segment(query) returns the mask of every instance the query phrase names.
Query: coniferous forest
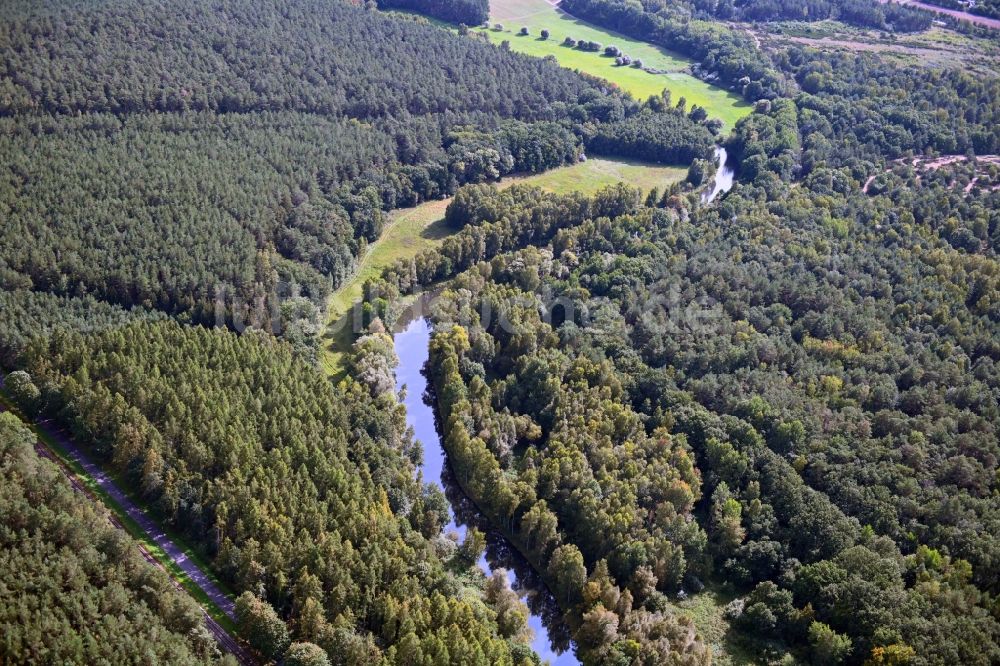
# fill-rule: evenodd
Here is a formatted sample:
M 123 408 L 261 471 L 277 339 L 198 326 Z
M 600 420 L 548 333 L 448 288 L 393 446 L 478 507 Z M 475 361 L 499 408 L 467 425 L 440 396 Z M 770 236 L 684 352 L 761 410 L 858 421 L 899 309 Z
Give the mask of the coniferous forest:
M 489 21 L 497 3 L 312 0 L 11 0 L 0 9 L 0 502 L 0 663 L 267 663 L 323 665 L 542 665 L 529 621 L 541 618 L 555 649 L 586 666 L 730 664 L 985 665 L 1000 659 L 1000 75 L 946 61 L 907 57 L 914 40 L 937 34 L 1000 64 L 1000 33 L 906 6 L 848 1 L 562 0 L 561 9 L 592 25 L 671 50 L 692 77 L 740 96 L 748 113 L 732 127 L 669 93 L 636 100 L 617 85 L 491 44 L 465 28 Z M 25 420 L 75 442 L 230 594 L 233 611 L 223 629 L 243 647 L 230 655 L 205 624 L 203 602 L 142 556 L 139 540 L 112 524 L 103 500 Z M 427 292 L 426 401 L 438 440 L 418 439 L 397 376 L 406 360 L 393 337 L 418 294 Z M 593 158 L 685 167 L 687 175 L 648 190 L 623 182 L 583 192 L 511 180 L 579 168 Z M 361 323 L 335 379 L 323 371 L 328 302 L 360 273 L 365 279 Z M 433 237 L 366 274 L 363 265 L 403 210 L 442 200 Z M 440 446 L 447 469 L 444 490 L 424 470 Z M 799 37 L 804 24 L 835 32 L 835 44 Z M 497 543 L 520 572 L 512 579 L 495 563 Z M 458 533 L 452 515 L 475 517 Z
M 519 56 L 412 21 L 401 20 L 339 2 L 250 2 L 242 0 L 210 8 L 202 3 L 52 3 L 45 11 L 29 6 L 12 8 L 0 29 L 5 61 L 0 100 L 4 162 L 3 201 L 8 233 L 0 258 L 2 285 L 71 296 L 91 294 L 109 303 L 161 310 L 197 322 L 214 323 L 217 289 L 229 289 L 238 304 L 251 302 L 278 280 L 318 305 L 354 270 L 357 255 L 380 235 L 388 210 L 451 194 L 457 185 L 521 171 L 538 171 L 576 160 L 596 127 L 613 126 L 638 112 L 638 104 L 545 61 Z M 543 135 L 551 145 L 545 152 L 525 152 L 520 145 Z M 687 120 L 680 131 L 700 136 L 701 129 Z
M 88 503 L 82 503 L 54 463 L 36 454 L 33 433 L 11 413 L 0 413 L 0 467 L 3 473 L 2 503 L 4 508 L 2 529 L 4 584 L 0 592 L 5 661 L 31 663 L 86 663 L 127 661 L 126 655 L 140 655 L 164 663 L 205 664 L 219 658 L 215 643 L 203 625 L 200 608 L 185 595 L 175 590 L 166 574 L 146 564 L 133 542 Z

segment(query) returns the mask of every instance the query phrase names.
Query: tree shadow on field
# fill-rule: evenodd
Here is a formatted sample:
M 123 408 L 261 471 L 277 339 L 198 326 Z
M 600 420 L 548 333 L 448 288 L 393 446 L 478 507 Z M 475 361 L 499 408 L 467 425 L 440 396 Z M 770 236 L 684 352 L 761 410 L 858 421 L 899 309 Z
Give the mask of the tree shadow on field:
M 447 226 L 444 219 L 442 218 L 423 228 L 420 232 L 420 237 L 429 240 L 440 240 L 453 234 L 455 232 Z

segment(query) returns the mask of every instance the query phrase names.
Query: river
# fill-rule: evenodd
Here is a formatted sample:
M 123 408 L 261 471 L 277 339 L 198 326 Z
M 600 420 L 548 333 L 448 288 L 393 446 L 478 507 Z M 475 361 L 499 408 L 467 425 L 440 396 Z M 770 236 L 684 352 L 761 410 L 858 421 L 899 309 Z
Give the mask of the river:
M 437 432 L 433 408 L 423 401 L 427 383 L 422 370 L 428 358 L 431 324 L 423 316 L 403 316 L 394 334 L 394 346 L 399 362 L 396 372 L 397 390 L 407 388 L 404 403 L 408 424 L 423 447 L 423 481 L 438 484 L 445 492 L 451 504 L 451 519 L 444 531 L 455 531 L 463 539 L 468 525 L 475 525 L 487 535 L 487 550 L 478 563 L 487 576 L 496 568 L 506 568 L 511 587 L 519 592 L 530 609 L 529 625 L 534 633 L 532 649 L 553 666 L 575 666 L 580 663 L 570 649 L 560 653 L 553 645 L 569 645 L 566 629 L 561 622 L 557 608 L 542 584 L 536 580 L 530 567 L 505 540 L 479 521 L 478 514 L 451 479 L 446 457 Z M 736 172 L 727 164 L 727 153 L 723 147 L 715 147 L 715 155 L 719 164 L 710 190 L 702 196 L 708 203 L 733 186 Z
M 715 199 L 718 195 L 727 191 L 732 188 L 735 178 L 735 172 L 727 162 L 728 158 L 727 150 L 720 146 L 715 146 L 715 156 L 718 162 L 718 167 L 715 174 L 711 189 L 706 191 L 703 195 L 703 201 L 707 203 Z
M 452 520 L 445 529 L 456 531 L 463 539 L 467 524 L 476 524 L 469 507 L 458 506 L 455 484 L 449 481 L 445 454 L 436 430 L 433 409 L 422 400 L 428 382 L 421 372 L 428 357 L 431 328 L 426 318 L 417 318 L 401 322 L 402 326 L 394 335 L 394 347 L 400 362 L 396 370 L 397 389 L 406 386 L 407 392 L 404 402 L 408 423 L 423 446 L 423 481 L 436 483 L 444 489 L 452 503 Z M 488 576 L 494 568 L 506 568 L 512 588 L 519 591 L 531 610 L 529 625 L 534 632 L 532 647 L 541 658 L 554 666 L 573 666 L 580 664 L 570 649 L 560 654 L 553 648 L 546 622 L 555 629 L 558 620 L 543 622 L 543 616 L 556 615 L 542 587 L 529 580 L 531 576 L 528 567 L 498 536 L 487 531 L 483 525 L 476 525 L 487 534 L 488 548 L 478 564 Z M 463 516 L 457 523 L 455 517 L 456 512 Z

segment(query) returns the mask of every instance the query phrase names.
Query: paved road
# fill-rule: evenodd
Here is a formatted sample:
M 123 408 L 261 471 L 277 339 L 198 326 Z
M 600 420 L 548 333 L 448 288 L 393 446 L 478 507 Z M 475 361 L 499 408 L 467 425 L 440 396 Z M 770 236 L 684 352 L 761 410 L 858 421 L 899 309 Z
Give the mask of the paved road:
M 76 462 L 127 514 L 185 573 L 225 614 L 235 621 L 234 602 L 218 588 L 198 565 L 188 558 L 181 548 L 170 539 L 150 516 L 130 499 L 99 466 L 94 463 L 64 432 L 49 421 L 39 421 L 33 427 L 57 442 L 72 460 Z M 203 609 L 206 625 L 224 650 L 236 656 L 240 663 L 250 666 L 256 664 L 256 659 Z M 76 478 L 76 474 L 62 463 L 40 438 L 35 445 L 40 454 L 56 462 L 75 488 L 95 501 L 100 501 Z M 160 562 L 139 542 L 140 550 L 145 558 L 156 566 L 163 568 Z M 113 513 L 109 513 L 109 520 L 120 529 L 125 528 Z M 4 405 L 0 401 L 0 411 L 4 411 Z M 181 585 L 174 581 L 178 588 L 184 591 Z

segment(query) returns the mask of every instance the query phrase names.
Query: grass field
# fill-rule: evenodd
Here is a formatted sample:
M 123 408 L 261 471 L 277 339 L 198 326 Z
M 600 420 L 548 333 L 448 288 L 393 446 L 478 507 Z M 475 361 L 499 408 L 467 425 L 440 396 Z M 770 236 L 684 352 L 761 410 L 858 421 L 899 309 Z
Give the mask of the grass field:
M 376 241 L 370 245 L 353 277 L 332 295 L 328 304 L 327 332 L 324 337 L 321 360 L 325 373 L 338 379 L 344 373 L 344 355 L 354 340 L 355 334 L 347 316 L 353 304 L 361 298 L 364 283 L 369 279 L 380 275 L 383 269 L 399 259 L 413 257 L 423 251 L 437 246 L 449 233 L 443 223 L 444 212 L 450 199 L 430 201 L 415 207 L 394 211 L 390 222 Z
M 361 298 L 364 281 L 379 275 L 384 268 L 399 259 L 412 258 L 424 250 L 436 247 L 448 234 L 442 219 L 449 200 L 435 200 L 410 208 L 394 211 L 391 220 L 378 240 L 370 245 L 353 278 L 332 295 L 328 307 L 327 331 L 323 341 L 322 365 L 326 373 L 337 379 L 344 373 L 344 355 L 355 338 L 347 316 L 352 305 Z M 554 193 L 577 191 L 590 194 L 607 185 L 623 182 L 648 190 L 682 180 L 688 171 L 685 167 L 662 166 L 633 161 L 592 158 L 585 162 L 555 169 L 538 175 L 507 177 L 498 185 L 502 188 L 520 182 L 532 184 Z
M 721 120 L 730 129 L 737 120 L 751 112 L 751 107 L 742 98 L 731 92 L 704 82 L 687 73 L 691 61 L 678 54 L 575 19 L 544 0 L 490 0 L 491 25 L 501 23 L 504 31 L 479 29 L 495 44 L 508 41 L 512 50 L 537 57 L 554 56 L 561 66 L 605 79 L 640 99 L 659 94 L 667 87 L 675 103 L 682 96 L 687 100 L 688 108 L 695 104 L 706 108 L 710 116 Z M 604 46 L 616 45 L 633 58 L 641 59 L 644 65 L 666 73 L 654 74 L 632 67 L 617 67 L 613 58 L 597 52 L 587 52 L 561 45 L 567 35 L 577 40 L 597 41 Z M 542 40 L 539 35 L 542 28 L 550 31 L 549 40 Z M 522 27 L 528 27 L 530 35 L 517 35 Z
M 541 188 L 547 191 L 559 194 L 575 191 L 590 195 L 603 187 L 621 182 L 646 190 L 657 187 L 662 190 L 664 186 L 684 179 L 687 174 L 687 167 L 657 165 L 632 160 L 610 159 L 595 157 L 586 162 L 554 169 L 540 174 L 524 177 L 513 177 L 506 180 L 499 186 L 503 187 L 519 182 L 524 182 Z

